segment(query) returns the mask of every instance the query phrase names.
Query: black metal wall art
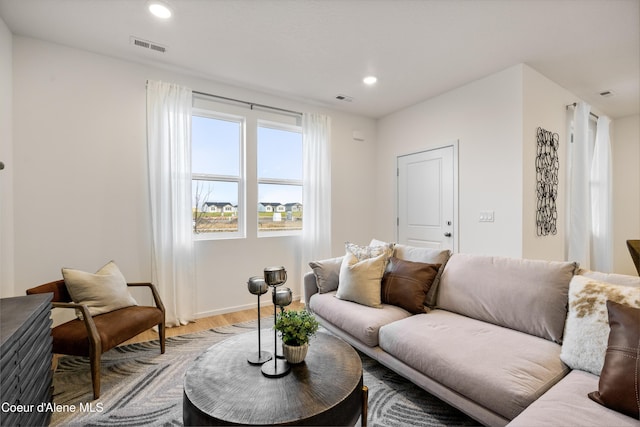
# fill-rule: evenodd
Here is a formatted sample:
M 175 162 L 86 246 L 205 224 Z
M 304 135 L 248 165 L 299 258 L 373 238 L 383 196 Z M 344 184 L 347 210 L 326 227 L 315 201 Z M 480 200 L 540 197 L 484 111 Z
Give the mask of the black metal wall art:
M 559 161 L 558 157 L 559 139 L 559 135 L 538 127 L 537 132 L 536 178 L 537 209 L 536 216 L 537 236 L 553 235 L 557 234 L 557 207 L 556 203 L 558 192 L 558 181 Z

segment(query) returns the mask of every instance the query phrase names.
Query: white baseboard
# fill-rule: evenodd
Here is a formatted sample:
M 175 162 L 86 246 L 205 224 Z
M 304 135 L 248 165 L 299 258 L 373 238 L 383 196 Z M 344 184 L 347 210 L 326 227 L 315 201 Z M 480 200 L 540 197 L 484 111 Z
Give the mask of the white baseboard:
M 248 304 L 207 311 L 195 313 L 195 318 L 197 319 L 235 312 L 255 308 L 257 304 Z M 270 298 L 261 299 L 260 306 L 263 307 L 272 306 L 273 304 Z M 295 301 L 300 301 L 302 296 L 298 295 L 294 295 L 292 299 Z

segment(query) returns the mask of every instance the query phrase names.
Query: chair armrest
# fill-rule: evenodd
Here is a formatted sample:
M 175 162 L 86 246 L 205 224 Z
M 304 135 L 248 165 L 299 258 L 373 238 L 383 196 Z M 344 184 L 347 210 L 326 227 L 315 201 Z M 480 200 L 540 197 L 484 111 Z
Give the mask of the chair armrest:
M 160 297 L 156 287 L 151 283 L 128 283 L 127 286 L 134 287 L 149 287 L 151 291 L 156 307 L 157 307 L 161 310 L 164 315 L 165 311 L 165 308 Z
M 87 306 L 83 304 L 71 303 L 56 302 L 52 302 L 52 308 L 68 308 L 80 310 L 82 314 L 82 320 L 87 330 L 88 337 L 90 341 L 90 348 L 98 354 L 101 354 L 101 340 L 97 328 L 94 323 L 93 318 L 89 311 Z

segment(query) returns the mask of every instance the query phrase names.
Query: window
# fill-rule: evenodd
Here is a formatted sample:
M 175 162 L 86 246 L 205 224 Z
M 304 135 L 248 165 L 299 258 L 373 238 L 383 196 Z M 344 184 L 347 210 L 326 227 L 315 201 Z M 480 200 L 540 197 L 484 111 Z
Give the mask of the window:
M 302 133 L 298 116 L 294 118 L 264 111 L 242 109 L 235 106 L 198 99 L 194 104 L 192 120 L 192 191 L 193 231 L 196 239 L 222 239 L 251 236 L 264 237 L 300 234 L 302 229 L 303 207 L 302 203 L 303 183 Z
M 192 192 L 193 230 L 196 235 L 205 235 L 209 237 L 238 237 L 244 235 L 244 214 L 242 203 L 244 191 L 243 170 L 244 120 L 238 117 L 218 115 L 194 109 L 192 120 Z
M 303 163 L 302 154 L 302 135 L 299 127 L 263 121 L 259 121 L 257 129 L 257 170 L 258 192 L 258 236 L 266 236 L 276 234 L 291 234 L 302 230 L 303 207 L 302 202 L 302 182 L 303 176 L 302 167 Z

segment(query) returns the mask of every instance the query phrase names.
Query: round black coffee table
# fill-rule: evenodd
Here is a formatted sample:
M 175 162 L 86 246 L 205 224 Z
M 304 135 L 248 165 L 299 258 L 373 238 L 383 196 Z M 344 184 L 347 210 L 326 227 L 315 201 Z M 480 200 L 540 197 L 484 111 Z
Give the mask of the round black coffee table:
M 281 378 L 266 378 L 261 371 L 261 367 L 247 363 L 247 354 L 257 350 L 257 331 L 233 337 L 211 347 L 194 361 L 187 371 L 184 379 L 183 420 L 185 425 L 354 425 L 362 415 L 362 425 L 366 425 L 367 390 L 363 383 L 361 359 L 353 348 L 340 339 L 326 333 L 318 332 L 312 340 L 306 359 L 302 364 L 291 365 L 291 373 Z M 268 342 L 269 337 L 273 338 L 273 330 L 262 329 L 262 342 Z M 271 347 L 264 350 L 272 351 Z

